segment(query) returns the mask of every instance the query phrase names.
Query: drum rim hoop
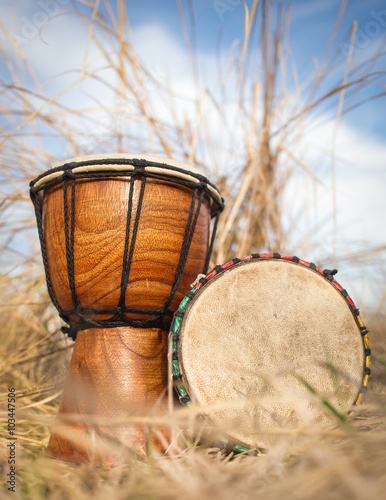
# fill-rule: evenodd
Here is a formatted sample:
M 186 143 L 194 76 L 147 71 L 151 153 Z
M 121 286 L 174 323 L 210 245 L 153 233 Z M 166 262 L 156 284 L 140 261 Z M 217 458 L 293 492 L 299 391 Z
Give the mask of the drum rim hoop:
M 371 351 L 367 328 L 365 326 L 353 301 L 346 291 L 331 275 L 331 271 L 318 269 L 315 264 L 302 260 L 295 256 L 283 256 L 277 253 L 270 254 L 251 254 L 245 257 L 232 259 L 224 264 L 215 266 L 205 277 L 201 277 L 193 287 L 191 291 L 187 293 L 181 302 L 173 317 L 169 334 L 170 338 L 169 344 L 170 346 L 171 368 L 172 373 L 168 375 L 176 380 L 175 389 L 179 398 L 181 403 L 191 407 L 190 385 L 184 378 L 184 373 L 181 369 L 181 361 L 179 356 L 180 350 L 180 333 L 185 315 L 187 313 L 194 302 L 194 298 L 199 295 L 209 282 L 230 269 L 238 267 L 253 261 L 281 260 L 300 265 L 318 274 L 332 285 L 340 294 L 345 300 L 353 316 L 359 332 L 361 333 L 364 351 L 364 360 L 362 381 L 362 385 L 358 392 L 357 396 L 352 406 L 361 404 L 363 396 L 367 389 L 370 373 L 370 361 Z M 220 439 L 225 443 L 234 442 L 233 451 L 237 453 L 249 451 L 248 445 L 239 441 L 233 437 L 224 437 Z
M 57 163 L 48 170 L 41 174 L 30 183 L 31 190 L 43 190 L 45 185 L 52 181 L 60 182 L 64 172 L 69 170 L 75 174 L 98 172 L 133 172 L 139 162 L 143 162 L 144 171 L 150 174 L 160 174 L 167 177 L 181 179 L 196 184 L 205 183 L 211 195 L 212 215 L 216 215 L 217 211 L 222 209 L 223 203 L 223 199 L 218 188 L 205 176 L 200 173 L 196 168 L 171 159 L 139 154 L 131 154 L 116 153 L 112 154 L 105 154 L 80 156 Z

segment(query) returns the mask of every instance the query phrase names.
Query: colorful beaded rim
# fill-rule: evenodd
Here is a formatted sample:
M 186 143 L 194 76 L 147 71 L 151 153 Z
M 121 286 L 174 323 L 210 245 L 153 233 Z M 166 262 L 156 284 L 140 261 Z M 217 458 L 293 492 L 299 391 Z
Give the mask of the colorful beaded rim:
M 367 389 L 370 372 L 370 359 L 371 351 L 367 328 L 365 326 L 353 301 L 344 288 L 334 279 L 334 275 L 338 272 L 336 269 L 331 270 L 327 269 L 323 270 L 317 268 L 315 264 L 302 260 L 297 257 L 283 256 L 278 253 L 264 254 L 253 254 L 240 258 L 235 258 L 225 264 L 216 266 L 211 272 L 199 280 L 197 284 L 185 296 L 174 315 L 170 331 L 172 350 L 172 375 L 173 379 L 176 383 L 176 390 L 181 403 L 190 406 L 192 404 L 190 396 L 181 382 L 183 381 L 183 375 L 181 371 L 178 356 L 178 348 L 180 329 L 185 312 L 188 305 L 203 286 L 214 277 L 231 267 L 244 261 L 264 259 L 270 260 L 275 259 L 280 259 L 300 264 L 318 273 L 332 284 L 340 293 L 346 301 L 354 317 L 363 338 L 364 350 L 365 357 L 363 382 L 357 398 L 354 404 L 357 405 L 361 404 L 364 393 Z M 237 445 L 233 445 L 233 451 L 238 453 L 248 452 L 248 449 Z M 229 442 L 225 437 L 221 439 L 226 445 Z

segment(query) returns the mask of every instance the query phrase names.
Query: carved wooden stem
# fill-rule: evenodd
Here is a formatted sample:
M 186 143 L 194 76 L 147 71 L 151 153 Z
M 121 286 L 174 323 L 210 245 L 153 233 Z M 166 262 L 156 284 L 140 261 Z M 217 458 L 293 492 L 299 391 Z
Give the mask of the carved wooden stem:
M 163 451 L 164 447 L 155 433 L 161 433 L 164 438 L 163 442 L 168 441 L 168 432 L 164 429 L 151 430 L 145 425 L 138 424 L 138 417 L 166 415 L 167 409 L 167 332 L 159 329 L 149 329 L 125 327 L 106 329 L 90 329 L 78 332 L 73 354 L 55 426 L 48 445 L 48 453 L 64 460 L 88 462 L 97 465 L 115 466 L 127 462 L 128 454 L 146 456 L 146 447 L 151 446 Z M 129 420 L 133 417 L 137 419 L 135 424 Z
M 103 165 L 102 177 L 66 178 L 54 185 L 50 180 L 41 195 L 44 245 L 47 262 L 46 271 L 54 301 L 66 320 L 76 325 L 86 318 L 95 321 L 147 320 L 156 318 L 165 311 L 164 325 L 172 320 L 172 314 L 199 273 L 203 272 L 208 252 L 211 214 L 211 200 L 200 188 L 201 183 L 186 186 L 178 182 L 187 175 L 175 173 L 176 179 L 144 177 L 140 172 L 134 177 L 109 175 L 110 170 L 116 174 L 116 168 Z M 149 429 L 144 425 L 147 415 L 165 415 L 167 408 L 167 331 L 151 328 L 116 327 L 105 329 L 90 329 L 78 332 L 72 359 L 55 427 L 48 446 L 48 452 L 55 457 L 111 466 L 126 463 L 128 453 L 146 456 L 148 445 L 163 450 L 169 436 L 165 429 Z M 53 175 L 60 175 L 60 167 Z

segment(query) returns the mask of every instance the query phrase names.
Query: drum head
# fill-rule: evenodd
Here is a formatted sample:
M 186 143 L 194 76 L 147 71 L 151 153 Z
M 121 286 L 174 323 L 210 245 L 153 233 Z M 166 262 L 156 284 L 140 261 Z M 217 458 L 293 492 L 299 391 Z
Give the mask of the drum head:
M 134 171 L 134 166 L 138 161 L 142 161 L 144 171 L 149 175 L 160 175 L 188 182 L 195 184 L 204 183 L 210 195 L 211 201 L 212 215 L 215 215 L 222 206 L 223 200 L 217 187 L 214 185 L 194 167 L 174 160 L 153 156 L 138 154 L 130 154 L 117 153 L 113 154 L 107 154 L 80 156 L 58 163 L 51 169 L 41 175 L 36 179 L 31 184 L 35 190 L 50 183 L 55 180 L 59 181 L 63 177 L 63 173 L 69 170 L 74 174 L 83 174 L 99 172 L 130 172 Z
M 183 402 L 193 402 L 203 406 L 203 412 L 234 442 L 247 448 L 267 446 L 277 440 L 282 429 L 297 429 L 314 421 L 322 425 L 336 421 L 336 414 L 345 414 L 357 400 L 364 378 L 368 379 L 369 354 L 367 332 L 351 300 L 339 284 L 308 263 L 287 257 L 272 258 L 271 254 L 266 258 L 255 256 L 218 266 L 186 297 L 174 319 L 173 368 Z

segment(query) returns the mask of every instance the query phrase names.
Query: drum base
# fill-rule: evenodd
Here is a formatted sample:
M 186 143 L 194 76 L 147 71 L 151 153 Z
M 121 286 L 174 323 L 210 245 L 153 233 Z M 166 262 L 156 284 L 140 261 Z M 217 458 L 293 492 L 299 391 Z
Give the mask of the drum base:
M 121 465 L 130 461 L 130 456 L 146 457 L 151 450 L 164 451 L 169 439 L 167 429 L 154 428 L 155 417 L 165 416 L 167 412 L 167 332 L 159 329 L 149 329 L 125 327 L 106 329 L 90 329 L 78 332 L 73 354 L 54 429 L 46 451 L 53 457 L 69 461 L 90 463 L 94 465 L 113 466 Z

